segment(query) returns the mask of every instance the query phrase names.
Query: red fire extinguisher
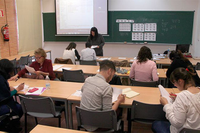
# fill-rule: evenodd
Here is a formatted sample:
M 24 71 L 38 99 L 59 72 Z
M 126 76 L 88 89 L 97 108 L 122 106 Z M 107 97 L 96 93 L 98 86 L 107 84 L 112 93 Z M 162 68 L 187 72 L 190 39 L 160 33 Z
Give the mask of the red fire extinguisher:
M 9 29 L 7 24 L 1 28 L 1 32 L 3 36 L 4 40 L 5 41 L 9 41 Z

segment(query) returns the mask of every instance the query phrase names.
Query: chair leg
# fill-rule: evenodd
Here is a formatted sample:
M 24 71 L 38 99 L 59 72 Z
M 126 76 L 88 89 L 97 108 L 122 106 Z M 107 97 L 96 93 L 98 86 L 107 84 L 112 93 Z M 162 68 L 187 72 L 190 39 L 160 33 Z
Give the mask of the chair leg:
M 132 125 L 131 120 L 131 109 L 128 108 L 127 110 L 127 114 L 128 126 L 128 133 L 131 133 L 131 123 Z
M 27 133 L 27 114 L 25 112 L 24 116 L 25 120 L 25 133 Z
M 61 126 L 61 117 L 58 118 L 59 126 L 60 128 Z
M 37 117 L 35 117 L 36 126 L 38 124 Z

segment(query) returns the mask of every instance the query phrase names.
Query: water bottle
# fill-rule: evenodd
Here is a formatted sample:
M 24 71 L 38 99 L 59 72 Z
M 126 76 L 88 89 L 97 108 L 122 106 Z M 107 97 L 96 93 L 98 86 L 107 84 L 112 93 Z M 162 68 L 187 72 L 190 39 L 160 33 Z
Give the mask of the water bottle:
M 50 79 L 48 75 L 47 74 L 45 79 L 46 81 L 46 89 L 50 89 Z
M 168 51 L 168 55 L 167 53 L 168 57 L 168 59 L 171 52 L 169 47 L 167 51 Z

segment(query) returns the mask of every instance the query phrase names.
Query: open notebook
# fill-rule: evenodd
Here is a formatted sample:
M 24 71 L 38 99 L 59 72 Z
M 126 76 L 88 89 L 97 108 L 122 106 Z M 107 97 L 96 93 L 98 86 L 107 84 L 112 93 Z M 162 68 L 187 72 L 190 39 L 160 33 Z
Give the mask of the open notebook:
M 139 93 L 134 91 L 133 92 L 131 88 L 127 88 L 122 90 L 122 94 L 125 94 L 127 98 L 131 98 L 136 96 L 140 94 Z
M 173 99 L 169 97 L 171 96 L 170 95 L 167 91 L 162 85 L 158 85 L 158 87 L 163 98 L 164 96 L 168 101 L 169 103 L 173 103 Z

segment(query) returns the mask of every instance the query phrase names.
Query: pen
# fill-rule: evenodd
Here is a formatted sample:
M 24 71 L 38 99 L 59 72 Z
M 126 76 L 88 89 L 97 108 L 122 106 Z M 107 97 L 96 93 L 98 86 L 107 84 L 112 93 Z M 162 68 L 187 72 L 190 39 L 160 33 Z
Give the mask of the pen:
M 15 81 L 16 82 L 19 78 L 16 78 Z
M 170 93 L 171 96 L 178 96 L 176 94 Z

